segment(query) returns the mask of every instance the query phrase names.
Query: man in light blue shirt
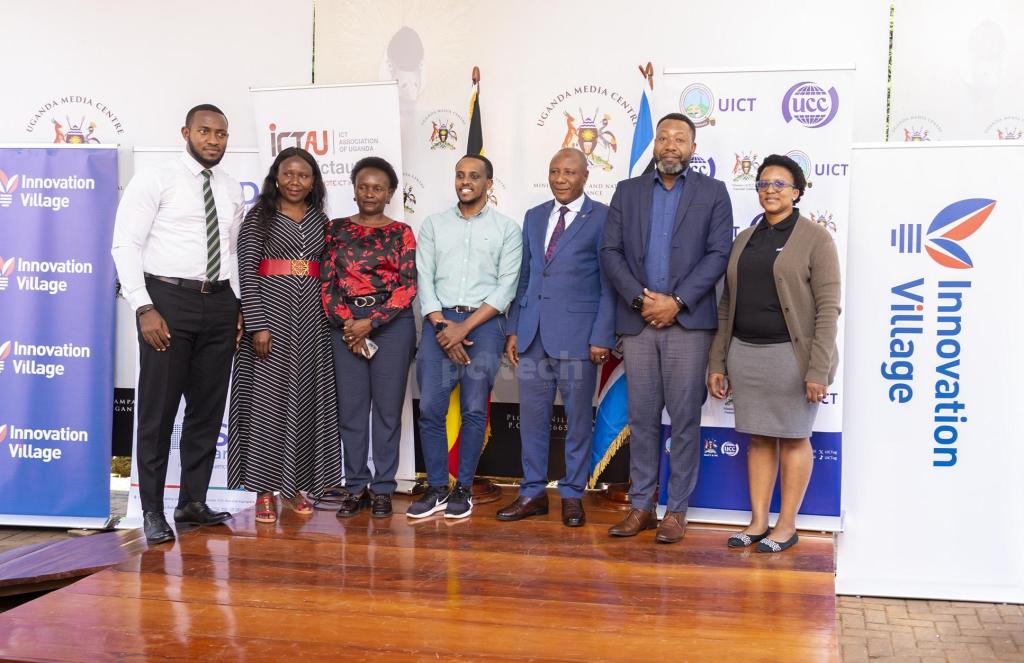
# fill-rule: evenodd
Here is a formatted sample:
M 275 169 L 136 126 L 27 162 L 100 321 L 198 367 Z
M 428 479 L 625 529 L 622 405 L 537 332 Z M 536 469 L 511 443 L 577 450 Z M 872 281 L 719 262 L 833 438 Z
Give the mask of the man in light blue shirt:
M 416 368 L 420 393 L 420 438 L 428 476 L 428 491 L 408 508 L 407 516 L 419 519 L 444 510 L 447 518 L 469 517 L 472 509 L 470 490 L 484 442 L 488 400 L 500 363 L 505 337 L 505 311 L 516 294 L 522 253 L 521 229 L 515 222 L 488 205 L 488 193 L 493 184 L 493 166 L 485 156 L 468 154 L 456 164 L 455 185 L 459 203 L 450 209 L 426 218 L 417 237 L 418 294 L 424 321 Z M 460 388 L 461 420 L 459 463 L 455 487 L 449 492 L 446 417 L 451 393 L 457 384 Z

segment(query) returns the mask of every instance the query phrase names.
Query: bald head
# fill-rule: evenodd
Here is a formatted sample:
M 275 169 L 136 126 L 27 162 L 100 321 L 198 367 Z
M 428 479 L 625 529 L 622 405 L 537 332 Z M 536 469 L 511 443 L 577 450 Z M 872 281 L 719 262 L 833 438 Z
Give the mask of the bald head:
M 582 171 L 586 172 L 589 168 L 589 164 L 586 156 L 581 150 L 574 148 L 563 148 L 556 152 L 552 159 L 552 164 L 557 160 L 567 158 L 574 160 L 577 168 Z
M 570 203 L 582 195 L 588 176 L 588 162 L 584 153 L 577 149 L 571 148 L 565 148 L 556 152 L 549 165 L 549 185 L 556 200 L 563 205 Z

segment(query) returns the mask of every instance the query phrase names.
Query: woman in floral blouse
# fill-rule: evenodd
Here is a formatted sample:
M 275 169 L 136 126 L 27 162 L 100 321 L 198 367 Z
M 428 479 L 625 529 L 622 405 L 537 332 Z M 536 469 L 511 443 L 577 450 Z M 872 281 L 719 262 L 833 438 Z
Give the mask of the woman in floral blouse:
M 401 418 L 410 363 L 415 351 L 415 326 L 411 306 L 416 293 L 415 240 L 411 227 L 385 216 L 385 208 L 398 188 L 398 177 L 393 167 L 384 159 L 369 156 L 356 163 L 351 174 L 358 214 L 329 222 L 322 275 L 322 301 L 331 326 L 340 429 L 343 447 L 346 490 L 337 516 L 354 517 L 368 504 L 374 517 L 385 517 L 392 514 L 391 496 L 394 491 L 401 432 Z M 367 464 L 371 432 L 374 470 L 372 477 Z

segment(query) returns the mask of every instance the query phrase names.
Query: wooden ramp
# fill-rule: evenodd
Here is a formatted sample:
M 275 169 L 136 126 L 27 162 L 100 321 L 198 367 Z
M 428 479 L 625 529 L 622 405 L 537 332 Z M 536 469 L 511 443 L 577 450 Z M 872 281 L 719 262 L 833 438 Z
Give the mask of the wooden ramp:
M 65 585 L 136 556 L 148 548 L 141 530 L 126 531 L 97 533 L 90 536 L 24 546 L 0 553 L 0 596 L 6 596 L 50 590 Z
M 326 510 L 306 519 L 286 511 L 276 525 L 256 525 L 249 509 L 228 524 L 186 532 L 175 543 L 157 546 L 122 563 L 0 615 L 0 656 L 28 660 L 240 660 L 281 661 L 341 655 L 357 661 L 451 660 L 612 661 L 837 661 L 832 537 L 807 535 L 792 549 L 776 556 L 727 549 L 725 530 L 691 527 L 679 545 L 656 545 L 653 530 L 631 539 L 611 539 L 605 531 L 620 515 L 588 503 L 588 525 L 572 530 L 560 525 L 558 497 L 553 496 L 550 516 L 512 523 L 497 522 L 492 515 L 506 500 L 476 507 L 471 518 L 457 522 L 437 516 L 413 523 L 403 515 L 408 499 L 396 498 L 396 516 L 378 521 L 365 514 L 344 522 Z

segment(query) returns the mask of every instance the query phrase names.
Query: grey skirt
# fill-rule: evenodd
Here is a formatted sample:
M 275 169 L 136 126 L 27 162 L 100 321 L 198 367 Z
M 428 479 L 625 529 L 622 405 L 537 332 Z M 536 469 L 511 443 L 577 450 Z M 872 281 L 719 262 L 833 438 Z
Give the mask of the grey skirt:
M 769 437 L 806 438 L 810 436 L 820 403 L 807 401 L 805 382 L 791 343 L 753 344 L 732 337 L 727 358 L 728 377 L 733 390 L 735 419 L 735 427 L 738 432 Z

